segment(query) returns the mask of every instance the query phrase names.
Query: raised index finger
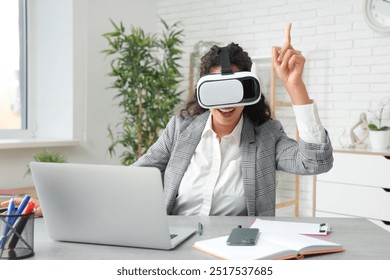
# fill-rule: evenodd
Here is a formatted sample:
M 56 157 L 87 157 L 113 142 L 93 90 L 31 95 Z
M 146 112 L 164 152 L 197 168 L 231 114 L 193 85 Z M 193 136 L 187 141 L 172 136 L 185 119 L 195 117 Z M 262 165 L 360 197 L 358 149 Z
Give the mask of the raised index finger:
M 290 36 L 291 31 L 292 23 L 288 23 L 285 28 L 284 35 L 284 46 L 289 46 L 291 43 L 291 34 Z

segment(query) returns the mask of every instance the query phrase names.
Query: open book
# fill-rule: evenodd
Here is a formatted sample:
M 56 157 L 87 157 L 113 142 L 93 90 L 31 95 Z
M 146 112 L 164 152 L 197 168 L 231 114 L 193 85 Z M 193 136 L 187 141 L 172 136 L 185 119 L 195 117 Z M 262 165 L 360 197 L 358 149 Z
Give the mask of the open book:
M 193 248 L 223 259 L 299 259 L 306 255 L 330 253 L 344 251 L 342 245 L 335 243 L 294 233 L 266 232 L 261 232 L 257 244 L 254 246 L 228 246 L 226 243 L 228 236 L 225 236 L 211 239 L 198 241 L 194 243 Z

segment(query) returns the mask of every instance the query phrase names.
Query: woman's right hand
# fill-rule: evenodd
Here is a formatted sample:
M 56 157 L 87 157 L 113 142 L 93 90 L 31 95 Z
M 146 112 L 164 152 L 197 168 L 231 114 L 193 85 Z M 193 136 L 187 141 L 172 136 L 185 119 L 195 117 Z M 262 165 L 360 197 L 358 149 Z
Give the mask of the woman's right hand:
M 35 217 L 41 217 L 43 216 L 41 207 L 40 206 L 39 200 L 35 198 L 31 198 L 30 201 L 32 201 L 35 205 Z M 14 198 L 13 198 L 15 205 L 18 206 L 21 202 L 23 199 L 23 197 L 16 197 Z M 9 199 L 8 201 L 5 201 L 0 204 L 2 208 L 3 207 L 8 207 L 9 203 Z

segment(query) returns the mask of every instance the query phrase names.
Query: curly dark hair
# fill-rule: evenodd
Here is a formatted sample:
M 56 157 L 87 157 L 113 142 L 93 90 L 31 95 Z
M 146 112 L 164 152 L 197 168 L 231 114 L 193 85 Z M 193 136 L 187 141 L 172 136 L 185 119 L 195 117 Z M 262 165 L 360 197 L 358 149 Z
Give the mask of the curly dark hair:
M 263 93 L 259 102 L 253 105 L 245 106 L 243 111 L 251 120 L 254 124 L 258 126 L 271 119 L 271 110 L 265 99 Z M 250 71 L 252 64 L 251 58 L 248 55 L 238 44 L 232 43 L 227 46 L 231 63 L 237 66 L 242 71 Z M 211 67 L 220 66 L 220 46 L 215 45 L 201 58 L 200 73 L 200 77 L 208 75 Z M 186 102 L 180 111 L 180 115 L 196 116 L 208 110 L 200 106 L 197 99 L 196 88 L 193 94 Z

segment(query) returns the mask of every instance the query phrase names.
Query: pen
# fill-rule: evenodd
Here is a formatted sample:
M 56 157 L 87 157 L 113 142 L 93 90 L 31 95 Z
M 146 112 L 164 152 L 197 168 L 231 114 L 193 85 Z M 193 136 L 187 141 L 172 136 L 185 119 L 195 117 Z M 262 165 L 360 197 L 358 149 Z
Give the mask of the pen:
M 25 195 L 25 196 L 19 205 L 15 213 L 15 215 L 19 215 L 22 214 L 29 201 L 31 197 L 29 195 Z M 14 218 L 14 222 L 16 219 L 17 218 Z
M 13 218 L 9 215 L 13 215 L 15 210 L 15 206 L 13 198 L 11 198 L 9 202 L 7 213 L 7 216 L 5 220 L 5 224 L 2 237 L 1 236 L 0 242 L 0 246 L 3 250 L 6 242 L 8 231 L 10 230 L 10 226 L 12 226 L 13 220 Z
M 26 225 L 28 220 L 28 216 L 20 216 L 14 224 L 14 232 L 8 246 L 8 249 L 14 249 Z M 27 215 L 31 213 L 34 209 L 35 208 L 35 204 L 31 201 L 29 201 L 22 214 L 23 215 Z
M 17 219 L 18 218 L 17 215 L 21 215 L 23 212 L 29 201 L 31 197 L 29 195 L 25 195 L 25 196 L 21 202 L 17 207 L 15 213 L 14 212 L 15 216 L 11 218 L 10 219 L 10 224 L 13 225 Z

